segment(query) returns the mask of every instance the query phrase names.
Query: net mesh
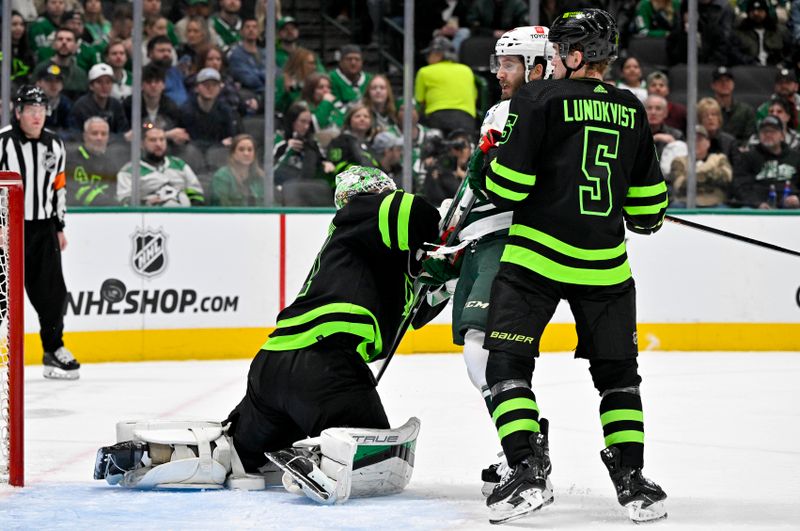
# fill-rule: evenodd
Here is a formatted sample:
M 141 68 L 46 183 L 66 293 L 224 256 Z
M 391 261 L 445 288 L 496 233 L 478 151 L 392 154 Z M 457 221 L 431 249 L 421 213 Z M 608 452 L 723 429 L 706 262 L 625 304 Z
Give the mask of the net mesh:
M 9 306 L 8 301 L 8 279 L 9 205 L 9 188 L 0 186 L 0 483 L 6 483 L 9 477 L 10 457 L 10 358 L 9 346 L 8 311 Z

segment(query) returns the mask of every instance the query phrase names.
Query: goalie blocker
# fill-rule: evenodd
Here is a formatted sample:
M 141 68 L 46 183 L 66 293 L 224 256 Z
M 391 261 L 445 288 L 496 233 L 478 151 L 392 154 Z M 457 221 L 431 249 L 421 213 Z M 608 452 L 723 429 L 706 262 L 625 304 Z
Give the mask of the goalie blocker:
M 223 489 L 261 490 L 269 486 L 283 485 L 289 492 L 306 495 L 316 502 L 325 504 L 342 503 L 351 497 L 363 497 L 393 494 L 402 491 L 411 479 L 420 420 L 412 418 L 398 429 L 379 430 L 355 428 L 328 428 L 315 438 L 298 441 L 291 448 L 266 454 L 270 462 L 259 470 L 258 474 L 246 473 L 227 432 L 227 427 L 218 422 L 190 421 L 147 421 L 121 422 L 117 424 L 117 444 L 98 449 L 93 478 L 106 480 L 109 484 L 141 489 Z

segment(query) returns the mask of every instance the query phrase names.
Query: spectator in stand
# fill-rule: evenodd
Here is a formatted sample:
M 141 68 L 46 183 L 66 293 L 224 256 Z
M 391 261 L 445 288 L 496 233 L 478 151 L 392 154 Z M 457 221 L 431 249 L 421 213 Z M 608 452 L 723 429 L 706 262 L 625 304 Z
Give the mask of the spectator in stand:
M 106 156 L 109 138 L 109 130 L 108 123 L 100 117 L 95 116 L 87 119 L 83 126 L 83 143 L 67 155 L 66 161 L 67 193 L 67 206 L 113 206 L 118 204 L 116 198 L 116 177 L 119 167 L 113 160 Z
M 240 34 L 242 21 L 239 15 L 241 8 L 241 0 L 219 0 L 219 11 L 210 17 L 209 23 L 212 34 L 212 39 L 215 45 L 225 52 L 238 43 L 240 39 Z
M 789 123 L 791 119 L 791 105 L 785 100 L 781 98 L 773 98 L 769 104 L 768 115 L 778 117 L 784 125 L 784 142 L 792 149 L 800 149 L 800 135 L 797 131 L 790 128 Z M 750 146 L 754 146 L 760 143 L 759 133 L 754 133 L 746 143 Z
M 616 83 L 616 87 L 630 91 L 643 103 L 646 99 L 648 93 L 647 86 L 643 78 L 640 63 L 635 57 L 630 56 L 623 60 L 621 68 L 621 77 Z
M 122 135 L 129 130 L 129 123 L 125 115 L 121 102 L 111 97 L 113 86 L 113 69 L 105 63 L 99 63 L 91 68 L 89 75 L 89 92 L 75 101 L 69 116 L 69 128 L 75 130 L 81 130 L 87 119 L 93 116 L 99 116 L 109 123 L 110 134 Z
M 800 130 L 800 123 L 797 116 L 800 112 L 800 96 L 798 92 L 799 85 L 794 71 L 786 68 L 779 68 L 775 79 L 774 92 L 770 99 L 759 106 L 756 112 L 756 119 L 759 121 L 768 115 L 768 111 L 769 105 L 773 98 L 782 98 L 788 102 L 792 111 L 790 123 L 790 127 L 796 130 Z
M 62 72 L 58 65 L 51 64 L 44 70 L 39 72 L 36 85 L 43 90 L 48 100 L 45 127 L 59 133 L 68 129 L 68 122 L 69 114 L 73 105 L 71 100 L 62 93 L 64 85 Z
M 147 47 L 150 40 L 158 36 L 168 36 L 168 18 L 161 16 L 154 17 L 145 19 L 143 29 L 144 27 L 144 38 L 142 42 L 143 56 L 143 65 L 149 64 L 149 58 L 147 58 Z
M 277 31 L 276 50 L 276 64 L 279 69 L 282 69 L 288 61 L 289 57 L 298 47 L 298 42 L 300 33 L 297 22 L 292 16 L 284 16 L 279 19 L 276 24 Z
M 766 116 L 759 124 L 759 144 L 742 153 L 740 158 L 734 165 L 733 195 L 740 205 L 762 209 L 772 209 L 776 208 L 795 209 L 800 208 L 800 200 L 798 196 L 800 172 L 800 152 L 790 149 L 784 141 L 782 122 L 776 116 Z
M 474 0 L 467 13 L 466 20 L 472 35 L 490 35 L 497 39 L 506 32 L 516 27 L 529 25 L 529 7 L 528 2 L 521 0 Z
M 257 45 L 259 34 L 257 21 L 253 19 L 246 19 L 242 22 L 240 43 L 232 48 L 228 58 L 230 73 L 234 80 L 244 88 L 251 90 L 258 94 L 263 94 L 266 80 L 266 65 L 265 50 Z
M 179 20 L 175 25 L 175 31 L 178 38 L 179 42 L 187 42 L 187 37 L 186 32 L 188 21 L 194 17 L 199 17 L 207 23 L 210 13 L 210 5 L 209 0 L 187 0 L 183 9 L 184 17 Z M 208 31 L 208 26 L 205 27 Z
M 162 36 L 158 36 L 149 40 L 148 45 L 148 57 L 151 63 L 164 69 L 165 73 L 165 92 L 178 106 L 183 105 L 188 99 L 188 95 L 185 88 L 183 76 L 178 68 L 172 66 L 174 50 L 168 37 Z
M 703 126 L 707 132 L 710 143 L 710 153 L 724 153 L 731 163 L 735 165 L 738 153 L 738 144 L 735 138 L 722 130 L 723 121 L 721 108 L 718 102 L 714 98 L 707 97 L 702 99 L 697 103 L 698 123 Z
M 414 190 L 422 190 L 424 185 L 425 173 L 421 158 L 425 146 L 442 138 L 442 133 L 437 129 L 427 127 L 419 123 L 418 111 L 412 105 L 412 128 L 411 132 L 412 142 L 412 176 L 414 184 Z M 402 128 L 403 124 L 402 118 L 405 106 L 401 104 L 398 109 L 398 113 L 399 121 L 398 125 L 401 136 L 403 132 Z
M 69 97 L 73 99 L 85 94 L 88 88 L 88 78 L 85 70 L 76 64 L 77 41 L 74 31 L 64 28 L 56 31 L 54 45 L 55 55 L 48 60 L 38 63 L 33 75 L 37 77 L 52 64 L 59 65 L 64 82 L 63 92 Z
M 106 62 L 113 69 L 113 80 L 112 97 L 120 101 L 132 94 L 132 75 L 126 68 L 128 58 L 123 41 L 115 40 L 109 44 L 105 54 Z
M 111 30 L 111 23 L 103 16 L 102 4 L 101 0 L 82 0 L 84 17 L 85 31 L 89 38 L 85 39 L 93 44 L 97 45 L 108 40 L 108 37 Z
M 713 72 L 711 87 L 714 97 L 721 107 L 723 119 L 723 131 L 732 135 L 741 143 L 745 142 L 755 130 L 755 110 L 747 103 L 734 100 L 735 80 L 733 73 L 726 66 L 720 66 Z
M 340 110 L 341 105 L 331 91 L 331 83 L 330 78 L 326 73 L 314 72 L 307 77 L 304 83 L 302 95 L 303 101 L 312 114 L 313 129 L 318 134 L 325 129 L 333 129 L 337 134 L 343 123 L 344 113 Z
M 334 172 L 337 174 L 354 165 L 379 168 L 381 164 L 372 156 L 368 145 L 374 135 L 371 111 L 361 103 L 355 103 L 345 115 L 342 133 L 328 144 L 327 158 L 335 165 Z
M 376 133 L 377 132 L 389 131 L 396 135 L 399 135 L 398 117 L 396 109 L 395 100 L 392 88 L 387 77 L 381 74 L 377 74 L 371 79 L 361 101 L 372 110 Z
M 188 18 L 185 27 L 185 41 L 177 50 L 178 62 L 177 66 L 183 75 L 184 79 L 192 75 L 197 73 L 196 67 L 198 55 L 207 49 L 211 44 L 210 36 L 206 22 L 203 18 L 194 16 Z
M 662 72 L 657 71 L 648 75 L 647 80 L 647 89 L 648 95 L 653 94 L 661 96 L 667 101 L 667 115 L 664 121 L 665 124 L 682 132 L 686 131 L 686 115 L 687 111 L 684 105 L 670 101 L 669 96 L 670 92 L 668 76 Z
M 132 5 L 125 3 L 115 5 L 111 21 L 111 30 L 108 36 L 109 41 L 121 40 L 125 46 L 127 55 L 132 58 L 132 34 L 133 24 Z
M 733 29 L 735 14 L 728 0 L 697 0 L 699 41 L 698 62 L 725 65 L 742 63 L 736 48 L 733 44 Z M 675 25 L 667 38 L 667 51 L 671 64 L 685 63 L 687 54 L 688 0 L 683 0 L 681 4 L 680 15 L 675 17 Z
M 144 22 L 153 21 L 163 17 L 162 4 L 161 0 L 143 0 L 143 5 L 142 9 Z M 174 47 L 177 48 L 181 42 L 178 37 L 177 33 L 173 24 L 169 19 L 165 18 L 166 32 L 162 34 L 167 36 Z
M 149 64 L 142 69 L 141 123 L 149 123 L 164 131 L 167 139 L 172 145 L 182 146 L 190 140 L 190 136 L 185 129 L 179 126 L 181 119 L 179 107 L 165 94 L 165 73 L 162 68 L 154 64 Z M 123 107 L 128 121 L 132 124 L 132 97 L 128 96 L 123 102 Z
M 680 16 L 680 0 L 640 0 L 636 8 L 635 27 L 635 33 L 640 36 L 655 37 L 666 37 L 675 24 L 676 19 Z
M 353 44 L 348 44 L 341 47 L 339 64 L 337 68 L 329 72 L 332 85 L 331 89 L 336 99 L 340 101 L 347 106 L 361 99 L 366 89 L 367 84 L 372 76 L 363 71 L 363 58 L 361 48 Z
M 445 135 L 456 129 L 471 131 L 475 129 L 477 89 L 473 72 L 468 66 L 455 62 L 454 51 L 451 42 L 445 38 L 436 37 L 427 48 L 421 51 L 427 55 L 428 65 L 423 67 L 417 72 L 414 95 L 417 102 L 424 110 L 424 120 L 427 125 L 441 130 Z
M 85 33 L 85 29 L 82 12 L 77 11 L 68 11 L 64 13 L 61 27 L 72 30 L 76 37 L 77 46 L 76 59 L 78 66 L 87 71 L 94 65 L 102 61 L 103 53 L 107 45 L 106 41 L 96 44 L 85 41 L 82 37 Z M 40 61 L 47 59 L 55 52 L 50 48 L 40 48 L 38 53 Z
M 696 128 L 696 207 L 725 207 L 729 199 L 730 190 L 732 179 L 732 170 L 731 163 L 723 153 L 710 153 L 710 142 L 708 133 L 703 126 L 699 125 Z M 689 160 L 687 155 L 675 157 L 672 161 L 668 180 L 672 183 L 672 191 L 670 195 L 673 199 L 671 206 L 681 208 L 686 208 L 686 190 Z
M 275 104 L 276 110 L 282 112 L 288 109 L 289 106 L 301 98 L 304 80 L 311 74 L 316 71 L 317 60 L 316 55 L 311 51 L 302 47 L 298 47 L 291 55 L 283 69 L 283 72 L 276 78 L 276 91 Z
M 197 75 L 196 95 L 181 107 L 181 124 L 190 136 L 193 143 L 208 146 L 215 144 L 230 145 L 232 138 L 237 132 L 237 118 L 235 112 L 223 101 L 219 97 L 222 89 L 220 72 L 212 68 L 204 68 Z
M 400 189 L 402 186 L 402 169 L 401 164 L 403 153 L 403 139 L 395 133 L 388 131 L 377 132 L 372 142 L 371 147 L 374 157 L 379 163 L 379 168 L 391 178 Z
M 800 0 L 791 0 L 791 4 L 789 26 L 792 30 L 792 40 L 796 49 L 800 42 Z
M 222 91 L 219 98 L 240 115 L 254 114 L 260 106 L 257 98 L 245 92 L 240 91 L 240 87 L 228 73 L 223 53 L 221 49 L 215 46 L 211 46 L 198 54 L 196 61 L 195 70 L 198 72 L 205 68 L 212 68 L 220 73 L 222 84 Z M 190 92 L 195 90 L 197 74 L 187 77 L 185 83 Z
M 44 13 L 32 23 L 30 25 L 28 35 L 30 47 L 35 56 L 40 48 L 48 48 L 55 41 L 57 29 L 61 26 L 63 14 L 66 10 L 66 5 L 65 0 L 46 0 L 44 5 L 45 9 Z
M 274 167 L 274 181 L 276 185 L 284 185 L 290 181 L 307 180 L 323 180 L 333 187 L 333 164 L 327 160 L 313 137 L 313 133 L 311 113 L 306 106 L 301 103 L 296 103 L 289 107 L 284 116 L 283 134 L 277 136 L 273 153 Z
M 11 68 L 11 81 L 16 85 L 22 85 L 26 84 L 35 65 L 34 55 L 31 51 L 26 28 L 26 23 L 21 14 L 17 11 L 13 11 L 11 18 L 12 63 Z M 0 64 L 2 64 L 2 54 L 0 51 Z
M 661 157 L 663 150 L 667 145 L 684 138 L 682 132 L 665 124 L 664 121 L 667 115 L 667 100 L 661 96 L 654 94 L 650 94 L 645 101 L 645 107 L 648 121 L 656 148 L 658 156 Z
M 257 165 L 255 141 L 252 136 L 245 134 L 239 134 L 234 137 L 232 141 L 227 165 L 220 168 L 214 173 L 211 183 L 211 206 L 262 206 L 264 202 L 264 171 Z
M 774 12 L 765 0 L 748 0 L 746 9 L 747 15 L 739 24 L 735 33 L 741 53 L 747 64 L 774 65 L 783 63 L 791 58 L 791 35 L 785 24 L 779 24 Z
M 140 165 L 140 183 L 141 205 L 153 206 L 186 207 L 204 204 L 203 189 L 195 173 L 189 165 L 181 159 L 167 155 L 167 139 L 163 130 L 150 124 L 145 124 L 142 137 L 143 149 Z M 132 162 L 127 162 L 117 174 L 117 200 L 124 205 L 130 204 L 132 184 Z
M 420 42 L 428 42 L 433 37 L 445 37 L 452 41 L 454 49 L 458 52 L 463 41 L 470 37 L 471 33 L 468 27 L 467 18 L 469 4 L 468 0 L 433 0 L 423 9 L 415 10 L 415 41 Z M 435 15 L 440 13 L 440 17 Z

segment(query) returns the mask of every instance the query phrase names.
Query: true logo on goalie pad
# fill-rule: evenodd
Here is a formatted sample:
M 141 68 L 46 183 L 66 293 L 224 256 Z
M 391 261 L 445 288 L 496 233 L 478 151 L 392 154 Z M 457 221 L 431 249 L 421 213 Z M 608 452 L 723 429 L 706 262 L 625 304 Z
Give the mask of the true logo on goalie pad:
M 166 245 L 167 235 L 161 230 L 155 231 L 151 229 L 138 229 L 132 236 L 132 240 L 133 246 L 131 258 L 131 264 L 134 271 L 139 274 L 146 277 L 152 277 L 157 275 L 165 270 L 167 263 Z

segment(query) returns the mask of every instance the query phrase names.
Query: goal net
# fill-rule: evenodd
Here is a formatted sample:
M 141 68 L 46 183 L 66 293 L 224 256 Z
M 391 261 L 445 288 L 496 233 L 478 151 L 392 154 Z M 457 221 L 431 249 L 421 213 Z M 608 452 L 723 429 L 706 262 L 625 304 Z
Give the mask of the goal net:
M 23 269 L 24 265 L 23 218 L 24 200 L 22 182 L 18 174 L 0 171 L 0 483 L 23 486 L 23 362 L 23 337 L 24 333 L 23 318 Z

